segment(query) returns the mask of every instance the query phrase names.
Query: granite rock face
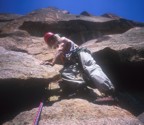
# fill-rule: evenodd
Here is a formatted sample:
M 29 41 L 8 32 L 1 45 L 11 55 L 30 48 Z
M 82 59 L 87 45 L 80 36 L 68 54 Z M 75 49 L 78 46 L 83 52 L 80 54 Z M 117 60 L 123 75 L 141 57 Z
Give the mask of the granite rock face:
M 25 53 L 20 52 L 8 51 L 1 47 L 0 48 L 0 59 L 1 57 L 0 64 L 0 80 L 9 79 L 31 79 L 35 78 L 40 79 L 45 79 L 54 77 L 56 71 L 50 66 L 45 67 L 47 66 L 40 65 L 40 61 L 32 57 L 32 56 Z
M 18 30 L 25 30 L 30 34 L 34 36 L 43 36 L 45 32 L 50 31 L 56 33 L 61 33 L 61 34 L 70 38 L 78 41 L 76 42 L 80 44 L 86 42 L 86 41 L 96 37 L 108 34 L 111 34 L 122 33 L 133 27 L 138 26 L 144 26 L 144 24 L 143 23 L 139 23 L 124 19 L 117 19 L 106 17 L 101 16 L 97 16 L 73 15 L 65 11 L 54 8 L 42 8 L 44 9 L 37 10 L 32 12 L 25 16 L 23 16 L 11 22 L 7 25 L 1 29 L 2 36 L 6 34 L 14 32 Z
M 115 51 L 119 54 L 120 60 L 124 62 L 128 61 L 133 62 L 143 61 L 144 59 L 143 53 L 144 51 L 144 28 L 136 27 L 137 28 L 132 28 L 126 32 L 121 34 L 111 35 L 106 35 L 102 37 L 88 41 L 80 46 L 85 47 L 86 47 L 90 49 L 93 53 L 95 53 L 106 48 L 109 48 Z M 125 53 L 127 54 L 124 54 Z
M 41 124 L 86 124 L 116 124 L 117 121 L 121 125 L 129 124 L 130 125 L 141 124 L 131 113 L 137 116 L 144 111 L 143 75 L 144 73 L 144 23 L 136 22 L 122 18 L 116 15 L 110 14 L 105 14 L 101 16 L 94 16 L 85 11 L 78 15 L 71 15 L 68 11 L 55 8 L 42 8 L 44 9 L 37 10 L 23 16 L 18 16 L 1 14 L 0 17 L 5 17 L 0 23 L 0 100 L 2 100 L 0 104 L 1 109 L 0 116 L 2 121 L 10 121 L 3 124 L 31 124 L 37 110 L 36 108 L 41 100 L 49 100 L 51 90 L 47 90 L 50 83 L 57 83 L 60 78 L 59 71 L 62 67 L 60 64 L 53 67 L 49 66 L 40 65 L 40 62 L 46 60 L 50 60 L 54 57 L 55 50 L 47 47 L 43 38 L 44 33 L 50 31 L 50 32 L 59 33 L 71 39 L 81 46 L 90 49 L 96 61 L 108 76 L 121 94 L 119 94 L 120 100 L 119 107 L 115 106 L 96 105 L 81 99 L 74 99 L 58 102 L 51 106 L 44 106 L 40 123 Z M 80 98 L 85 98 L 83 94 Z M 26 112 L 22 112 L 25 110 L 30 110 Z
M 141 114 L 137 117 L 144 125 L 144 113 L 143 113 Z
M 0 28 L 4 27 L 6 24 L 20 17 L 22 15 L 14 14 L 10 14 L 0 13 Z
M 69 100 L 64 100 L 56 103 L 52 106 L 51 107 L 47 106 L 44 106 L 42 110 L 41 117 L 39 123 L 39 125 L 48 125 L 46 124 L 55 125 L 59 125 L 57 124 L 66 125 L 81 125 L 79 124 L 86 125 L 95 125 L 93 124 L 104 125 L 102 124 L 111 125 L 115 124 L 124 125 L 141 125 L 143 124 L 130 113 L 123 109 L 119 108 L 115 106 L 106 106 L 96 105 L 82 99 L 71 99 Z M 38 108 L 31 109 L 33 110 L 23 112 L 16 116 L 12 121 L 4 123 L 3 125 L 20 124 L 30 125 L 32 124 L 38 110 Z

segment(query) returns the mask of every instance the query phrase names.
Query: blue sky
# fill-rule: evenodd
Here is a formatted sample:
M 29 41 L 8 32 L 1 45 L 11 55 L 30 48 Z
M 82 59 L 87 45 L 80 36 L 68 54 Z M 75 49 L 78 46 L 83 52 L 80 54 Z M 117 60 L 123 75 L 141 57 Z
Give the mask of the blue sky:
M 57 8 L 66 10 L 73 14 L 79 14 L 83 11 L 86 11 L 93 15 L 98 16 L 105 13 L 113 13 L 124 18 L 136 21 L 143 22 L 144 22 L 144 0 L 0 0 L 0 13 L 9 13 L 22 14 L 26 14 L 34 10 L 42 8 L 53 7 L 57 7 Z

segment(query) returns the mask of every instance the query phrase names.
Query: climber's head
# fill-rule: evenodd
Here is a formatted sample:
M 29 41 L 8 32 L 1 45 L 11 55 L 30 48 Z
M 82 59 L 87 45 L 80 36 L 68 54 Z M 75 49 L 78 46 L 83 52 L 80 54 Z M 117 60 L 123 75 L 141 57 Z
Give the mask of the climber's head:
M 57 34 L 55 34 L 51 32 L 47 32 L 44 36 L 44 39 L 47 45 L 52 48 L 55 48 L 56 46 L 59 42 L 60 36 Z

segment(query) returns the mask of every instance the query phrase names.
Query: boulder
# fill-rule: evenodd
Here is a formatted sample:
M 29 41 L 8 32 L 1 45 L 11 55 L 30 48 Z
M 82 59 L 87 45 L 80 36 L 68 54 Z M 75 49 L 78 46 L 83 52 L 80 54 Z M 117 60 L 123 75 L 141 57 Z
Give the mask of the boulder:
M 137 117 L 144 125 L 144 113 L 143 113 L 141 114 Z
M 54 77 L 55 74 L 56 76 L 56 70 L 50 66 L 45 67 L 47 66 L 40 65 L 40 61 L 36 59 L 30 55 L 29 55 L 25 53 L 20 52 L 8 51 L 5 49 L 1 47 L 0 48 L 0 59 L 1 57 L 0 64 L 0 80 L 11 79 L 46 79 Z
M 122 125 L 142 125 L 142 123 L 134 116 L 129 112 L 125 110 L 115 106 L 111 106 L 103 105 L 104 106 L 94 104 L 82 99 L 70 99 L 68 100 L 63 100 L 54 104 L 55 105 L 49 106 L 44 106 L 40 117 L 39 125 L 48 125 L 46 124 L 55 125 L 78 125 L 82 124 L 83 125 L 92 125 L 96 124 L 101 125 L 107 124 L 105 125 L 113 125 L 117 124 Z M 38 108 L 34 108 L 34 109 L 27 111 L 22 112 L 15 117 L 15 118 L 10 121 L 3 124 L 3 125 L 20 124 L 30 125 L 33 124 L 35 118 L 38 110 Z
M 96 39 L 91 40 L 81 45 L 82 47 L 86 47 L 90 49 L 92 52 L 93 53 L 97 53 L 95 52 L 101 51 L 107 48 L 109 48 L 115 51 L 119 54 L 120 61 L 125 62 L 129 61 L 132 62 L 144 61 L 144 54 L 143 56 L 144 48 L 144 28 L 136 27 L 135 27 L 122 34 L 110 35 L 106 35 L 102 37 L 100 37 Z
M 35 37 L 27 35 L 27 34 L 28 33 L 24 32 L 17 31 L 17 34 L 12 34 L 8 36 L 0 38 L 0 46 L 1 46 L 8 50 L 12 50 L 13 51 L 26 53 L 30 55 L 34 55 L 33 56 L 41 61 L 47 60 L 51 60 L 55 53 L 55 50 L 53 49 L 48 48 L 44 41 L 45 40 L 41 37 Z
M 47 65 L 48 66 L 40 65 L 41 61 L 33 57 L 33 56 L 23 52 L 19 52 L 7 50 L 2 47 L 0 47 L 0 101 L 1 99 L 0 108 L 1 112 L 0 113 L 1 120 L 8 119 L 16 113 L 35 105 L 38 102 L 43 99 L 45 98 L 43 97 L 49 96 L 47 93 L 48 84 L 54 80 L 59 79 L 56 77 L 59 77 L 59 73 L 58 69 L 55 68 Z

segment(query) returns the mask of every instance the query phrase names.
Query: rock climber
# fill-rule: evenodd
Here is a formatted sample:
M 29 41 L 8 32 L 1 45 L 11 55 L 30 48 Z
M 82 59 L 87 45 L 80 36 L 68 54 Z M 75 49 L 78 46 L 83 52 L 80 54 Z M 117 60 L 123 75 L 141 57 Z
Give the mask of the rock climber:
M 110 80 L 107 76 L 103 71 L 102 69 L 96 62 L 92 56 L 91 52 L 86 48 L 79 47 L 78 45 L 71 40 L 65 37 L 61 37 L 59 34 L 55 34 L 51 32 L 47 32 L 44 36 L 44 40 L 48 46 L 48 47 L 56 49 L 55 55 L 51 62 L 50 61 L 46 61 L 42 63 L 42 64 L 54 66 L 57 62 L 61 61 L 63 63 L 64 67 L 61 71 L 61 76 L 62 76 L 64 80 L 69 79 L 66 81 L 73 83 L 76 81 L 76 76 L 80 71 L 82 75 L 82 79 L 79 79 L 77 83 L 82 83 L 82 81 L 86 82 L 90 84 L 96 88 L 101 92 L 109 95 L 109 94 L 114 93 L 115 89 L 114 86 Z M 91 81 L 89 82 L 86 81 Z

